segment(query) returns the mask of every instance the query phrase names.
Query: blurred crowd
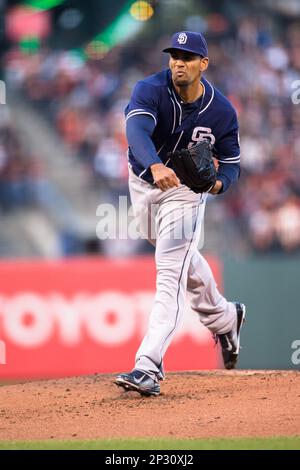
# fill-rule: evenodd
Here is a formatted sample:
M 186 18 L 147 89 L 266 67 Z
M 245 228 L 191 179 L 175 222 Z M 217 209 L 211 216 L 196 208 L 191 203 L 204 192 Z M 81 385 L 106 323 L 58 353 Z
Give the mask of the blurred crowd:
M 0 212 L 9 212 L 16 209 L 20 209 L 25 206 L 31 207 L 39 203 L 41 193 L 40 183 L 44 176 L 44 171 L 39 158 L 26 149 L 20 139 L 9 109 L 7 106 L 1 106 L 0 109 Z
M 222 205 L 223 222 L 230 220 L 239 238 L 243 251 L 275 252 L 280 251 L 293 252 L 300 249 L 300 105 L 292 102 L 293 84 L 300 79 L 300 30 L 299 23 L 280 24 L 275 18 L 260 17 L 242 18 L 233 28 L 227 18 L 215 14 L 206 33 L 209 44 L 210 66 L 206 77 L 229 98 L 237 110 L 240 124 L 242 173 L 239 184 L 230 189 L 217 203 Z M 80 51 L 52 51 L 44 49 L 34 55 L 25 55 L 14 49 L 7 54 L 5 63 L 7 80 L 17 86 L 39 110 L 50 118 L 53 125 L 73 154 L 85 164 L 91 174 L 91 183 L 104 186 L 110 190 L 119 193 L 126 191 L 127 179 L 127 166 L 123 111 L 128 101 L 132 88 L 136 81 L 167 66 L 167 62 L 160 51 L 169 39 L 160 35 L 150 45 L 141 47 L 138 41 L 122 47 L 116 47 L 100 60 L 86 60 Z M 2 125 L 0 120 L 1 131 L 0 152 L 0 205 L 7 199 L 3 193 L 3 183 L 9 181 L 13 186 L 31 176 L 33 159 L 28 159 L 23 155 L 11 123 Z
M 211 59 L 213 64 L 212 79 L 225 93 L 236 107 L 238 111 L 240 125 L 242 174 L 240 182 L 226 197 L 225 204 L 232 219 L 238 221 L 241 235 L 255 251 L 264 252 L 282 251 L 293 252 L 300 249 L 300 103 L 297 104 L 295 89 L 298 80 L 298 99 L 300 95 L 300 32 L 299 23 L 290 24 L 286 29 L 276 30 L 276 23 L 261 18 L 244 20 L 240 22 L 232 49 L 228 41 L 228 47 L 215 46 L 211 50 Z

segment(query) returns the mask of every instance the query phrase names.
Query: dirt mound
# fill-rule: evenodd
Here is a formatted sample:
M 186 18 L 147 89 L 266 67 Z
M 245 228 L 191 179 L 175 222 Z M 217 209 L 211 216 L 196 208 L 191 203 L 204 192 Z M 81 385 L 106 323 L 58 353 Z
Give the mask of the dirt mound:
M 166 381 L 162 383 L 162 393 L 157 397 L 142 397 L 134 392 L 124 392 L 114 385 L 112 375 L 100 375 L 4 386 L 0 387 L 0 440 L 81 439 L 142 437 L 206 438 L 215 437 L 282 436 L 300 435 L 300 373 L 296 371 L 238 371 L 234 372 L 216 371 L 205 372 L 169 373 Z

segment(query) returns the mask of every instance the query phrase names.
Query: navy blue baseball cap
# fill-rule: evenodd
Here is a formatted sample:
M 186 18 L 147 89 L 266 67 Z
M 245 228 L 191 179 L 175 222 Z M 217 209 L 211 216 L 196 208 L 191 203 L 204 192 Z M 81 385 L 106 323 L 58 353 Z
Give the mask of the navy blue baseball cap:
M 172 37 L 171 46 L 167 48 L 163 49 L 163 52 L 169 53 L 173 50 L 178 50 L 190 52 L 204 57 L 208 57 L 208 49 L 206 41 L 202 33 L 185 31 L 175 33 Z

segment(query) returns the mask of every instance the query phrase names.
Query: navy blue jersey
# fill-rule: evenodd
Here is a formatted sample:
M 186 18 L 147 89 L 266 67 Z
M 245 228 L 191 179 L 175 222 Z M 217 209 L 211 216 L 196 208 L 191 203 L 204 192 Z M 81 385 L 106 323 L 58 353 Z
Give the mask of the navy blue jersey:
M 152 138 L 157 154 L 162 162 L 172 168 L 172 161 L 166 154 L 177 149 L 187 148 L 204 139 L 209 139 L 213 146 L 214 154 L 221 164 L 238 164 L 240 160 L 240 153 L 237 115 L 229 100 L 210 84 L 206 79 L 202 78 L 201 81 L 204 87 L 204 93 L 196 102 L 189 104 L 184 104 L 172 84 L 171 72 L 169 69 L 152 75 L 136 83 L 129 103 L 125 110 L 126 121 L 135 116 L 142 115 L 148 115 L 154 120 L 155 126 Z M 129 146 L 128 153 L 129 162 L 135 174 L 152 183 L 153 179 L 150 169 L 137 160 Z

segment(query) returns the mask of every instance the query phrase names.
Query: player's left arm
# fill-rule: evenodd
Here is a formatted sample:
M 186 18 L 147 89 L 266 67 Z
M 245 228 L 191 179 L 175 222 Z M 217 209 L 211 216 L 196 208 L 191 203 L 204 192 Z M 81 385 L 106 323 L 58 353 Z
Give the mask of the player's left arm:
M 212 194 L 217 194 L 224 193 L 229 188 L 231 184 L 238 180 L 240 175 L 240 155 L 239 132 L 237 116 L 235 112 L 232 108 L 229 118 L 225 122 L 223 130 L 220 136 L 216 141 L 213 150 L 218 162 L 217 182 L 215 186 L 211 191 Z

